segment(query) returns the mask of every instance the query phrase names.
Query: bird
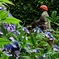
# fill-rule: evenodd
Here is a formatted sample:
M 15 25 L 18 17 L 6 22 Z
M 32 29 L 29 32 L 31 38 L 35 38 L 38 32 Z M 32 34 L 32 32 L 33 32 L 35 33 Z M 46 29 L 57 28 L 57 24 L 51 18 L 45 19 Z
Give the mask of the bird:
M 39 19 L 33 22 L 32 23 L 32 28 L 35 28 L 37 26 L 43 30 L 44 32 L 48 29 L 51 29 L 51 25 L 50 20 L 49 20 L 45 17 L 49 17 L 48 12 L 48 7 L 45 5 L 41 5 L 40 8 L 43 12 L 42 13 Z

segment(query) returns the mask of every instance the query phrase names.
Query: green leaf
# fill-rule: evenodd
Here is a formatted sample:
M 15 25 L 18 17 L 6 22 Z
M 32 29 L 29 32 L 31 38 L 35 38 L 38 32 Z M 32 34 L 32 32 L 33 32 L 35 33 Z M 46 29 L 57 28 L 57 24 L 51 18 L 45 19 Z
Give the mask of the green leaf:
M 3 20 L 7 18 L 5 17 L 7 17 L 9 12 L 4 10 L 0 10 L 0 19 Z
M 44 39 L 45 35 L 44 33 L 39 33 L 41 34 L 37 34 L 36 39 L 38 39 L 40 42 L 42 39 L 43 37 Z
M 17 24 L 22 21 L 13 17 L 8 17 L 4 20 L 1 21 L 3 22 L 7 22 L 5 23 L 11 24 L 9 23 Z
M 12 37 L 16 40 L 19 41 L 18 37 L 14 34 L 10 32 L 9 34 L 8 32 L 6 37 L 9 37 L 7 38 Z
M 59 18 L 59 16 L 57 16 L 56 18 L 56 22 Z
M 52 19 L 53 18 L 57 16 L 57 11 L 53 11 L 51 15 Z
M 23 46 L 24 48 L 26 45 L 26 36 L 25 34 L 23 41 L 22 40 Z
M 0 2 L 7 3 L 13 5 L 14 5 L 11 1 L 7 0 L 0 0 Z
M 36 40 L 33 34 L 32 32 L 30 36 L 31 36 L 31 42 L 36 48 Z
M 2 59 L 9 59 L 9 57 L 3 53 Z
M 10 41 L 6 38 L 0 38 L 0 46 L 3 45 L 10 43 Z
M 44 41 L 41 41 L 39 45 L 42 46 L 48 46 L 48 43 Z
M 59 23 L 54 22 L 54 24 L 55 24 L 59 26 Z
M 28 56 L 21 56 L 25 59 L 30 59 L 30 57 Z
M 57 11 L 53 11 L 51 15 L 52 21 L 55 22 L 56 20 L 57 15 Z
M 53 11 L 51 15 L 51 17 L 45 17 L 48 19 L 52 22 L 54 23 L 55 22 L 59 19 L 59 16 L 57 16 L 57 11 Z
M 1 24 L 1 31 L 2 31 L 4 36 L 6 36 L 7 32 L 8 33 L 7 29 L 4 28 L 3 24 Z
M 52 17 L 46 16 L 47 20 L 53 21 L 52 20 L 54 19 L 50 18 Z

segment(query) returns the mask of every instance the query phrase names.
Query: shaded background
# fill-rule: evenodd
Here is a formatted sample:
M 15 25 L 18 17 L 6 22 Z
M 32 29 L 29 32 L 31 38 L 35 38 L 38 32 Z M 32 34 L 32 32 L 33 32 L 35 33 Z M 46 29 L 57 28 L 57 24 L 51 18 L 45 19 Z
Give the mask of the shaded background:
M 40 5 L 44 4 L 48 6 L 49 10 L 48 9 L 48 14 L 51 15 L 52 11 L 56 10 L 57 11 L 57 15 L 59 15 L 59 0 L 9 0 L 12 1 L 15 5 L 16 6 L 9 5 L 10 12 L 11 12 L 13 16 L 21 20 L 22 20 L 23 24 L 30 24 L 34 21 L 39 19 L 42 12 L 39 7 L 40 7 Z M 54 26 L 54 24 L 51 25 Z M 58 20 L 57 22 L 59 22 Z M 55 26 L 56 26 L 56 25 L 55 24 Z

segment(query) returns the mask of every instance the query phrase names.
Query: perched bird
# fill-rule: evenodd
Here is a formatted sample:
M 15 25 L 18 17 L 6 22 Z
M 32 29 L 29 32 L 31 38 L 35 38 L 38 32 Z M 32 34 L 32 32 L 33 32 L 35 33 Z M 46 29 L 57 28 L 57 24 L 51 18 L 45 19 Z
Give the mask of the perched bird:
M 41 20 L 43 16 L 43 20 L 45 21 L 45 27 L 46 29 L 44 30 L 52 28 L 51 27 L 50 22 L 47 18 L 46 20 L 46 16 L 49 16 L 47 10 L 48 12 L 48 7 L 46 5 L 42 5 L 41 4 L 40 9 L 44 11 L 43 12 L 41 15 L 40 20 Z
M 41 5 L 40 8 L 43 12 L 38 20 L 37 20 L 33 22 L 32 21 L 32 26 L 33 28 L 37 26 L 36 25 L 40 28 L 45 32 L 47 29 L 51 29 L 50 21 L 45 17 L 50 15 L 48 15 L 48 7 L 45 5 Z
M 40 8 L 43 12 L 38 20 L 34 22 L 38 25 L 36 26 L 39 26 L 44 32 L 46 29 L 50 29 L 51 28 L 50 21 L 46 19 L 46 16 L 49 16 L 47 10 L 48 12 L 48 7 L 45 5 L 41 5 Z

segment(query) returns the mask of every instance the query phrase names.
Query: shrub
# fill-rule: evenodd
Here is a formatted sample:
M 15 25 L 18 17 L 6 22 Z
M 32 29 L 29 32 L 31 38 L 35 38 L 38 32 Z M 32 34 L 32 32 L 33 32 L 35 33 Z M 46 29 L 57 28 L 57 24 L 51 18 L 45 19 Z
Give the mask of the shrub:
M 41 11 L 39 8 L 39 6 L 43 4 L 47 5 L 49 9 L 48 14 L 49 12 L 49 16 L 51 14 L 53 10 L 56 10 L 58 13 L 59 15 L 59 10 L 58 12 L 59 6 L 58 5 L 59 1 L 57 0 L 58 1 L 54 0 L 49 1 L 51 0 L 28 0 L 30 1 L 24 0 L 10 0 L 16 5 L 14 6 L 8 5 L 10 6 L 10 10 L 14 17 L 15 17 L 21 20 L 25 23 L 30 23 L 35 20 L 39 19 L 42 12 Z

